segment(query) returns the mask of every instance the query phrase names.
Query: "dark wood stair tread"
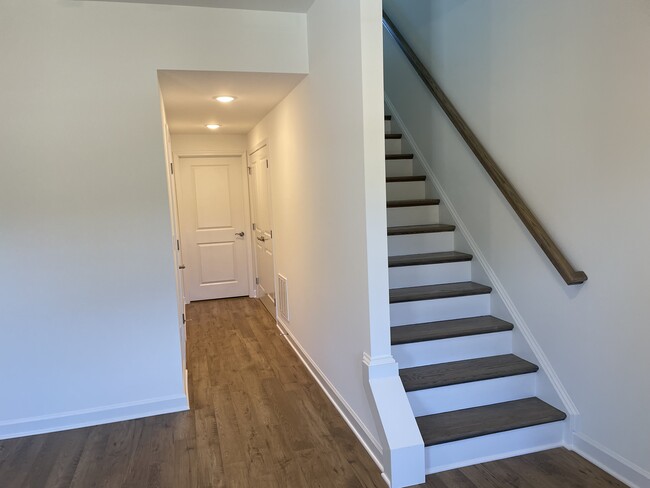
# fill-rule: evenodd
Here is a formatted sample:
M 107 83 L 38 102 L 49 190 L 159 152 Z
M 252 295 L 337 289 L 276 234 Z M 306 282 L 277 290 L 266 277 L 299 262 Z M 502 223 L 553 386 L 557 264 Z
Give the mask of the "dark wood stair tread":
M 386 154 L 385 156 L 386 160 L 402 160 L 413 159 L 413 156 L 414 157 L 412 153 L 406 153 L 404 154 Z
M 426 179 L 426 175 L 420 175 L 416 176 L 401 176 L 387 177 L 386 180 L 387 183 L 402 182 L 406 182 L 425 181 Z
M 391 328 L 391 344 L 396 345 L 414 343 L 434 340 L 438 340 L 475 335 L 491 333 L 505 332 L 513 330 L 513 324 L 492 316 L 480 316 L 474 317 L 401 326 Z
M 428 224 L 426 225 L 416 225 L 404 226 L 388 227 L 388 236 L 430 233 L 445 232 L 455 231 L 455 225 L 443 224 Z
M 388 259 L 388 267 L 399 267 L 423 265 L 439 264 L 459 262 L 471 261 L 473 257 L 472 255 L 455 251 L 450 251 L 446 252 L 439 252 L 418 254 L 395 256 L 390 256 Z
M 390 303 L 399 303 L 416 301 L 478 295 L 491 293 L 492 289 L 488 286 L 469 281 L 469 282 L 447 283 L 443 284 L 391 289 L 389 292 Z
M 387 208 L 400 208 L 405 207 L 424 206 L 439 205 L 440 201 L 439 199 L 415 199 L 411 200 L 396 200 L 387 202 Z
M 566 418 L 566 414 L 537 398 L 533 397 L 524 399 L 425 416 L 416 418 L 425 446 L 429 446 L 528 427 L 564 420 Z
M 385 136 L 386 139 L 400 139 L 402 138 L 402 134 L 396 133 L 386 133 Z
M 407 392 L 439 387 L 518 375 L 532 373 L 538 371 L 538 366 L 512 354 L 501 355 L 443 363 L 403 369 L 399 372 L 402 382 Z

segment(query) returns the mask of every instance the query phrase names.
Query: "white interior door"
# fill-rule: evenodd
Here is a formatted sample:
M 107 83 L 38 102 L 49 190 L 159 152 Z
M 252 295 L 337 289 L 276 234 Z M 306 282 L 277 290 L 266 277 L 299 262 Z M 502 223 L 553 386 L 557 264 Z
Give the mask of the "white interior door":
M 255 157 L 251 157 L 249 177 L 251 192 L 251 205 L 252 209 L 257 289 L 257 295 L 271 312 L 275 316 L 275 288 L 273 254 L 273 242 L 269 162 L 265 152 L 261 152 Z
M 248 295 L 248 280 L 245 229 L 244 196 L 243 192 L 242 161 L 240 157 L 226 156 L 220 157 L 180 158 L 179 208 L 183 257 L 185 268 L 185 282 L 189 301 L 223 298 Z
M 180 227 L 178 215 L 178 205 L 176 183 L 173 167 L 173 156 L 171 148 L 169 128 L 165 122 L 164 129 L 164 138 L 166 162 L 169 170 L 168 175 L 168 187 L 170 204 L 173 248 L 174 250 L 174 263 L 176 271 L 176 280 L 177 302 L 179 321 L 179 331 L 181 343 L 182 369 L 186 370 L 186 315 L 185 306 L 186 302 L 184 280 L 183 272 L 181 268 L 182 258 L 180 247 Z

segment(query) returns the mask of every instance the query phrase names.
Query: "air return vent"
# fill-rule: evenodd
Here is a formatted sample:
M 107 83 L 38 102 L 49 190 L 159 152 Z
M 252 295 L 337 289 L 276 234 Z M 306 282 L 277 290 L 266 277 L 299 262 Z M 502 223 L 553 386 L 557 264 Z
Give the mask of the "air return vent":
M 278 314 L 283 320 L 287 322 L 290 320 L 288 302 L 288 286 L 286 277 L 285 277 L 278 273 L 278 285 L 277 300 Z

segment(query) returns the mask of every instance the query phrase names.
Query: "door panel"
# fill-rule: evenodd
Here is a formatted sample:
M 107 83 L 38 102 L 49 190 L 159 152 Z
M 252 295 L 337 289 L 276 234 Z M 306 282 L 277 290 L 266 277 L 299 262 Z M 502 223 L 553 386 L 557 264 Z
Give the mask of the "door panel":
M 275 289 L 273 255 L 272 218 L 269 162 L 264 152 L 255 157 L 251 157 L 250 173 L 251 203 L 254 225 L 256 276 L 258 278 L 257 295 L 271 312 L 275 315 Z
M 248 295 L 248 281 L 245 237 L 235 235 L 245 229 L 244 201 L 242 184 L 241 159 L 237 157 L 210 157 L 208 158 L 181 158 L 180 179 L 181 195 L 179 199 L 180 218 L 183 240 L 183 255 L 186 267 L 185 276 L 190 300 L 201 300 Z
M 194 179 L 197 213 L 197 229 L 208 231 L 232 227 L 232 211 L 230 203 L 229 180 L 230 182 L 229 166 L 213 166 L 193 166 L 192 168 Z

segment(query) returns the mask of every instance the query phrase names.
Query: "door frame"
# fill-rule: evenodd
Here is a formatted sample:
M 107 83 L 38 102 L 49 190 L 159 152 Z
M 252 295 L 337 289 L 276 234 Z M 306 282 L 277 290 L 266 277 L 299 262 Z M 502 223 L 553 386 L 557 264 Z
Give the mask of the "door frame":
M 171 234 L 171 241 L 173 252 L 174 275 L 175 277 L 178 317 L 181 352 L 181 358 L 185 395 L 189 398 L 189 389 L 187 363 L 187 347 L 186 342 L 187 334 L 186 307 L 187 303 L 183 273 L 180 267 L 182 263 L 180 241 L 181 237 L 180 232 L 176 180 L 176 170 L 179 166 L 174 166 L 174 159 L 171 144 L 171 135 L 163 110 L 163 132 L 164 154 L 166 169 L 167 186 L 170 216 Z
M 255 280 L 253 265 L 252 244 L 250 233 L 252 226 L 251 218 L 250 197 L 248 183 L 248 173 L 247 152 L 242 153 L 230 151 L 215 151 L 195 151 L 178 153 L 172 153 L 175 167 L 180 169 L 182 159 L 204 158 L 215 157 L 228 157 L 239 158 L 241 161 L 242 183 L 242 187 L 244 203 L 244 224 L 248 230 L 245 234 L 244 238 L 246 250 L 248 268 L 249 298 L 255 298 L 251 291 Z M 174 170 L 174 177 L 177 189 L 180 183 L 179 178 L 180 171 Z M 180 219 L 178 212 L 178 208 L 176 208 L 177 217 Z M 182 246 L 181 244 L 181 258 L 182 256 Z M 189 303 L 186 296 L 186 304 Z
M 253 154 L 265 147 L 267 151 L 266 159 L 270 162 L 268 168 L 271 188 L 269 197 L 271 201 L 271 208 L 270 210 L 272 222 L 272 226 L 275 227 L 275 220 L 273 216 L 272 198 L 273 192 L 272 178 L 273 170 L 271 147 L 270 140 L 266 137 L 247 151 L 246 176 L 249 189 L 249 202 L 250 214 L 249 231 L 253 234 L 252 223 L 252 206 L 250 200 L 252 193 L 250 175 L 248 169 L 251 165 L 251 159 Z M 258 289 L 255 283 L 255 279 L 257 271 L 257 261 L 254 250 L 255 243 L 251 240 L 251 244 L 250 248 L 252 255 L 252 264 L 251 271 L 252 275 L 251 286 L 251 297 L 259 298 L 257 294 Z M 273 280 L 274 288 L 276 295 L 276 299 L 274 304 L 275 308 L 275 316 L 277 319 L 277 284 L 276 261 L 276 257 L 275 234 L 271 242 L 272 250 Z

